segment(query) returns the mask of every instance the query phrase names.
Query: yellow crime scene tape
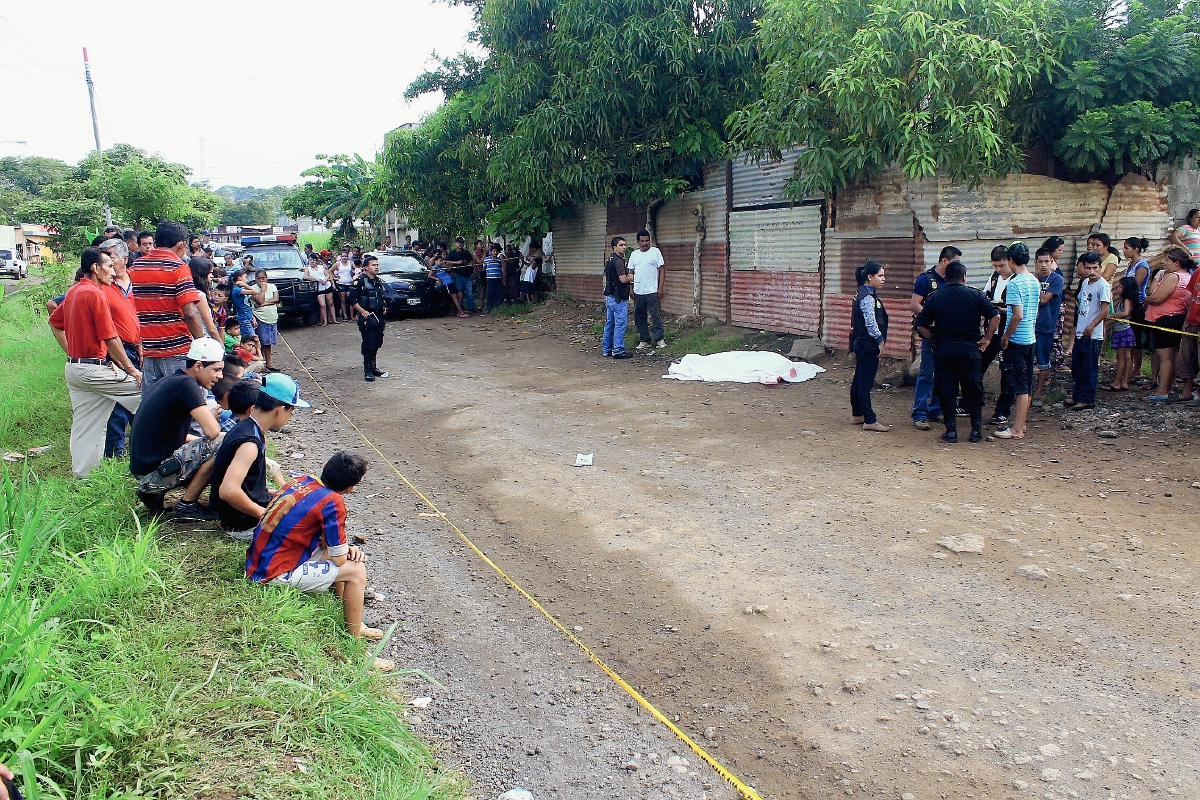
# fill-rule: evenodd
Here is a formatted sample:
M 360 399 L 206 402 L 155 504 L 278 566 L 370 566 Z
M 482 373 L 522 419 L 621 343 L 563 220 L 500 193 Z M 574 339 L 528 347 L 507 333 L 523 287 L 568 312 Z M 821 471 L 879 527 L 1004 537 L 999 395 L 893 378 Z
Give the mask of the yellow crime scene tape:
M 1157 326 L 1147 323 L 1130 320 L 1124 320 L 1112 319 L 1113 322 L 1125 322 L 1129 324 L 1150 329 L 1191 337 L 1200 338 L 1200 333 L 1189 332 Z
M 663 713 L 626 681 L 551 613 L 533 596 L 513 579 L 485 553 L 392 463 L 325 390 L 284 337 L 280 335 L 280 339 L 304 372 L 328 402 L 350 425 L 371 450 L 375 452 L 413 493 L 424 503 L 481 559 L 518 593 L 523 597 L 547 620 L 559 630 L 620 687 L 657 720 L 664 725 L 696 755 L 710 766 L 746 800 L 762 800 L 759 794 L 732 773 L 676 725 Z

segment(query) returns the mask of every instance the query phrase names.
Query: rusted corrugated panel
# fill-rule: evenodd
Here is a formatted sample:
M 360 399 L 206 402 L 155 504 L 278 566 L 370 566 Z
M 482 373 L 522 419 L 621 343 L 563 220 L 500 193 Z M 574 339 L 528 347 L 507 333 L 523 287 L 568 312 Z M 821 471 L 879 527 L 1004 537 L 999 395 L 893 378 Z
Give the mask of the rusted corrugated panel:
M 942 176 L 909 182 L 907 189 L 909 203 L 926 238 L 932 242 L 955 244 L 969 240 L 1029 238 L 1036 233 L 1042 238 L 1055 233 L 1066 238 L 1087 234 L 1100 220 L 1108 200 L 1108 189 L 1102 182 L 1073 183 L 1033 174 L 1014 174 L 1003 179 L 973 188 Z
M 781 161 L 764 161 L 756 163 L 744 156 L 735 157 L 732 162 L 733 182 L 733 209 L 743 209 L 789 202 L 789 198 L 785 197 L 784 192 L 785 185 L 794 173 L 796 161 L 803 148 L 797 148 L 784 153 Z M 822 200 L 824 196 L 816 195 L 805 200 Z
M 732 272 L 731 291 L 732 324 L 779 332 L 814 335 L 819 333 L 821 307 L 820 274 L 807 272 L 775 272 L 743 270 Z
M 1170 229 L 1175 225 L 1170 212 L 1166 187 L 1139 175 L 1129 173 L 1121 179 L 1113 189 L 1100 229 L 1111 237 L 1115 246 L 1120 247 L 1120 242 L 1129 237 L 1144 237 L 1152 242 L 1147 254 L 1159 252 L 1166 246 Z
M 554 255 L 556 274 L 579 274 L 602 275 L 604 262 L 608 251 L 608 239 L 605 234 L 607 215 L 607 207 L 600 205 L 576 206 L 574 216 L 554 220 L 551 227 L 554 232 Z
M 1012 239 L 1002 240 L 995 239 L 986 241 L 975 240 L 957 241 L 952 243 L 963 253 L 961 260 L 967 268 L 967 283 L 981 289 L 993 273 L 990 258 L 992 248 L 998 245 L 1006 246 L 1012 243 Z M 1066 242 L 1058 263 L 1065 275 L 1073 269 L 1078 254 L 1086 251 L 1086 237 L 1060 236 Z M 923 245 L 925 265 L 931 266 L 937 263 L 942 248 L 951 243 L 935 242 L 927 242 Z M 1043 243 L 1051 234 L 1038 233 L 1019 238 L 1030 249 L 1031 261 L 1030 268 L 1033 269 L 1033 256 Z
M 836 211 L 832 223 L 839 233 L 847 235 L 853 234 L 859 238 L 866 237 L 891 238 L 912 237 L 914 232 L 914 214 L 909 205 L 907 193 L 907 179 L 899 169 L 890 166 L 869 183 L 841 190 L 836 197 Z
M 724 211 L 725 191 L 722 187 L 687 193 L 667 202 L 657 211 L 655 222 L 656 242 L 660 245 L 664 243 L 688 242 L 694 244 L 698 217 L 694 212 L 699 206 L 703 206 L 706 228 L 706 240 L 724 241 Z
M 852 236 L 838 236 L 837 259 L 833 257 L 833 247 L 826 251 L 826 290 L 851 295 L 856 292 L 855 270 L 868 261 L 875 261 L 886 266 L 884 290 L 880 293 L 883 298 L 910 298 L 914 279 L 921 268 L 917 258 L 918 253 L 913 238 L 862 238 Z M 836 238 L 827 235 L 827 241 Z
M 724 257 L 724 243 L 706 243 L 701 247 L 701 313 L 726 321 L 726 291 Z M 682 315 L 691 313 L 693 301 L 693 278 L 692 261 L 693 249 L 688 247 L 685 260 L 682 249 L 673 261 L 664 250 L 664 258 L 668 264 L 664 287 L 665 297 L 662 301 L 662 307 L 665 313 Z
M 593 275 L 566 273 L 560 271 L 556 275 L 556 283 L 558 291 L 566 294 L 578 300 L 603 302 L 603 275 Z
M 730 214 L 730 265 L 733 270 L 748 270 L 816 272 L 820 269 L 822 230 L 821 208 L 817 206 L 800 206 L 765 210 L 736 211 Z
M 630 202 L 616 203 L 610 201 L 607 207 L 606 234 L 610 237 L 618 235 L 629 236 L 644 227 L 646 223 L 646 206 L 634 204 Z
M 834 294 L 825 296 L 824 330 L 821 337 L 828 347 L 844 350 L 848 349 L 849 336 L 851 328 L 851 312 L 853 295 L 841 294 Z M 889 316 L 889 336 L 882 354 L 887 357 L 909 360 L 911 356 L 911 316 L 907 299 L 884 299 L 884 304 Z

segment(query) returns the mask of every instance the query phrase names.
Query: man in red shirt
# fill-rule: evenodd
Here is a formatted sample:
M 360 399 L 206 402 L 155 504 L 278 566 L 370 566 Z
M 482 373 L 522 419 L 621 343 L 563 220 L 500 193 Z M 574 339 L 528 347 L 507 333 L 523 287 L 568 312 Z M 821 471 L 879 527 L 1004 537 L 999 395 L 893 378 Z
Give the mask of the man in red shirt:
M 131 363 L 122 344 L 103 285 L 112 285 L 114 274 L 111 258 L 99 249 L 90 247 L 84 250 L 81 259 L 82 278 L 68 291 L 63 302 L 53 312 L 49 321 L 56 339 L 68 355 L 65 376 L 72 402 L 73 416 L 70 446 L 74 474 L 82 479 L 99 463 L 103 454 L 107 424 L 114 405 L 118 403 L 134 414 L 140 405 L 141 372 Z
M 1195 378 L 1200 372 L 1200 269 L 1196 269 L 1187 285 L 1191 299 L 1176 360 L 1176 374 L 1184 381 L 1179 396 L 1181 400 L 1195 400 Z
M 101 286 L 107 296 L 114 323 L 126 354 L 134 366 L 140 369 L 142 364 L 140 324 L 131 297 L 133 287 L 127 271 L 130 252 L 127 243 L 119 238 L 110 238 L 99 245 L 100 250 L 111 257 L 115 275 L 112 284 Z M 119 404 L 115 404 L 107 428 L 104 457 L 121 457 L 125 455 L 126 430 L 132 423 L 133 415 Z
M 185 357 L 193 340 L 204 337 L 205 329 L 199 307 L 200 295 L 195 286 L 188 263 L 183 258 L 186 253 L 188 234 L 187 228 L 180 223 L 164 222 L 158 225 L 154 235 L 154 248 L 140 257 L 128 269 L 133 285 L 132 299 L 141 325 L 144 379 L 141 392 L 145 398 L 155 382 L 185 368 Z

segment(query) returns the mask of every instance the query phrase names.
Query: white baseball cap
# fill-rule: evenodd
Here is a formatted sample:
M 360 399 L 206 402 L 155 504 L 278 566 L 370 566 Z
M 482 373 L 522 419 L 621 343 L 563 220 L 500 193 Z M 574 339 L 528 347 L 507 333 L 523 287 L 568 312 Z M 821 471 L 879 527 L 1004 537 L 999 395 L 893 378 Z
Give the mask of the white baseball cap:
M 224 345 L 206 336 L 193 341 L 186 355 L 189 360 L 211 363 L 223 361 L 225 357 Z

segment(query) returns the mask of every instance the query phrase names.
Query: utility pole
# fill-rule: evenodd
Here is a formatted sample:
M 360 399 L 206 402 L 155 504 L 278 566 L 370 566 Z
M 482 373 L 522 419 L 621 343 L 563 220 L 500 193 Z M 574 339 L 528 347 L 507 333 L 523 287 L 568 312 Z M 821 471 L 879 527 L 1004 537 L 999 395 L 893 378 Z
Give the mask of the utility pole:
M 112 226 L 112 215 L 108 197 L 108 190 L 100 141 L 94 96 L 94 89 L 86 46 L 83 50 L 85 77 L 88 91 L 91 114 L 96 150 L 98 158 L 105 211 L 105 226 Z

